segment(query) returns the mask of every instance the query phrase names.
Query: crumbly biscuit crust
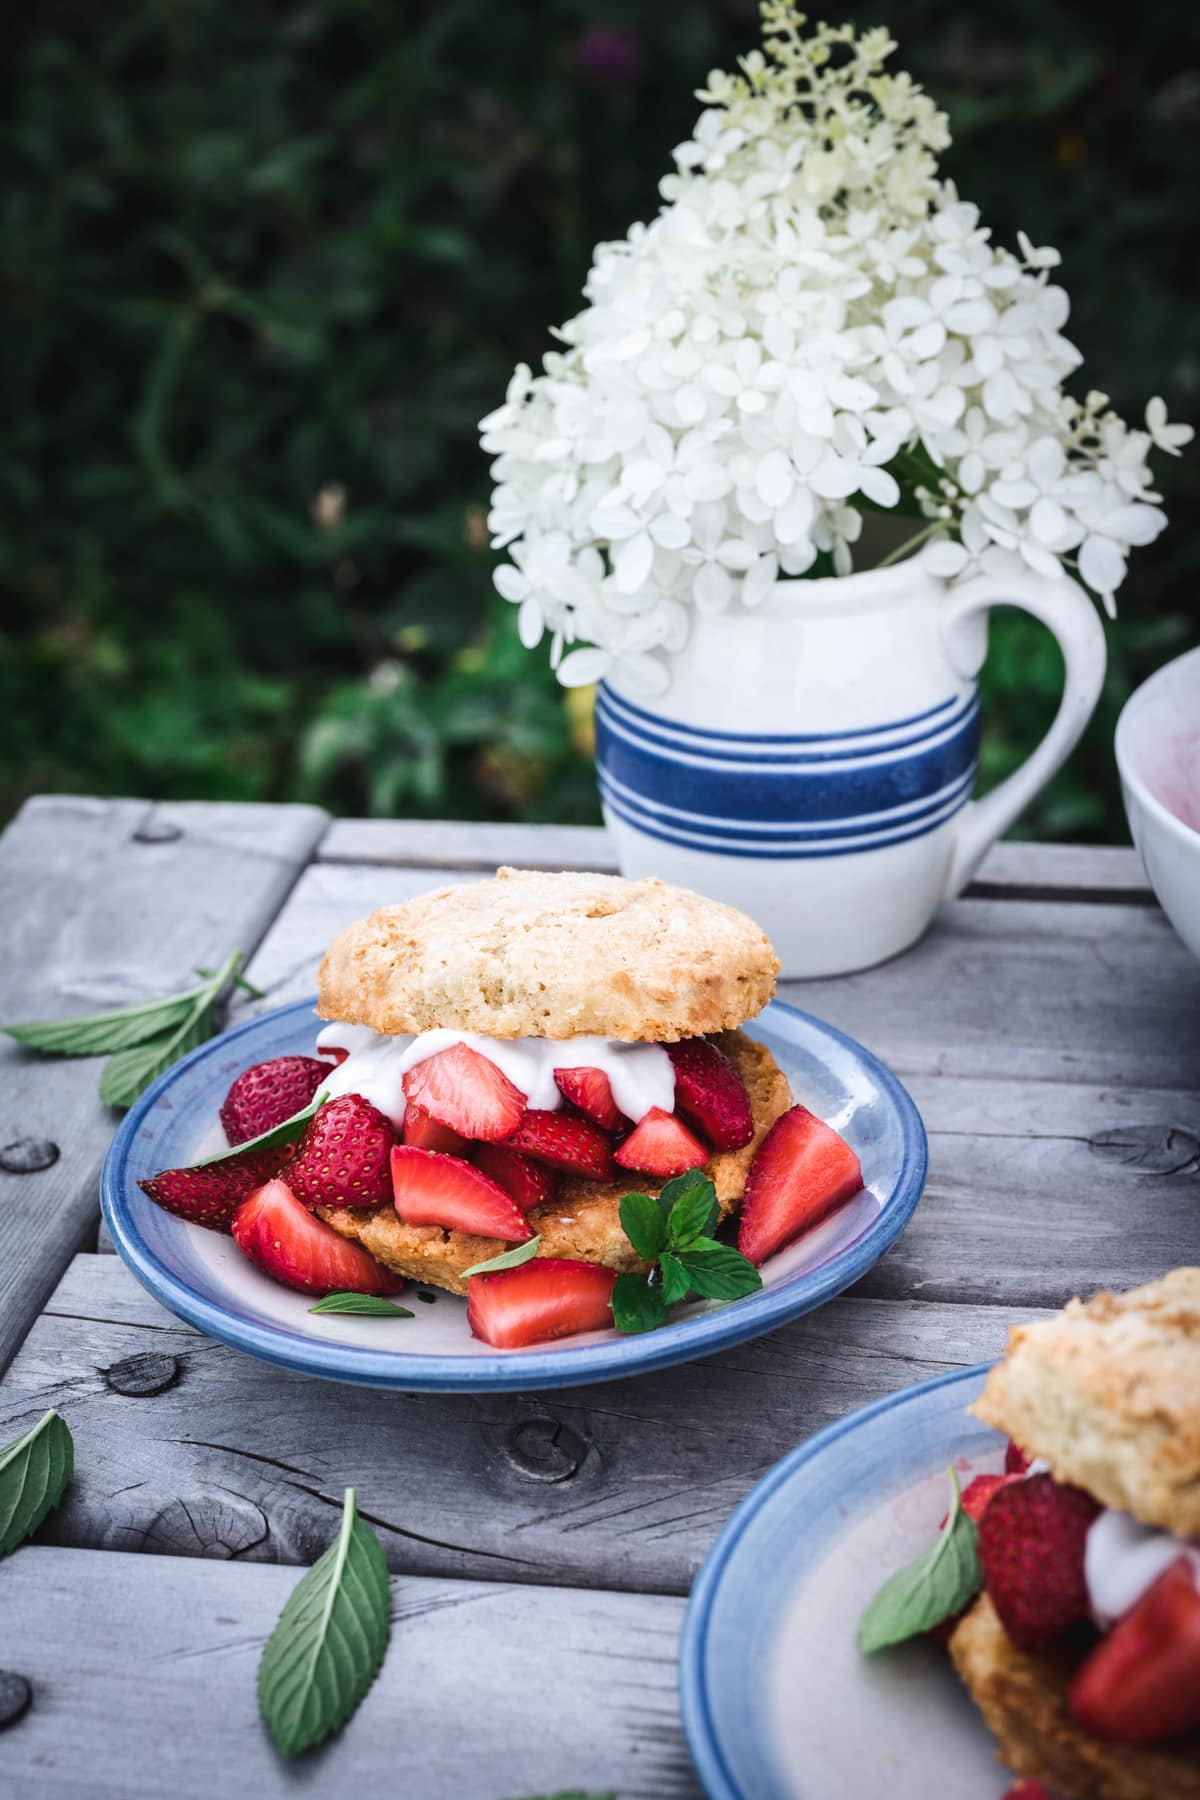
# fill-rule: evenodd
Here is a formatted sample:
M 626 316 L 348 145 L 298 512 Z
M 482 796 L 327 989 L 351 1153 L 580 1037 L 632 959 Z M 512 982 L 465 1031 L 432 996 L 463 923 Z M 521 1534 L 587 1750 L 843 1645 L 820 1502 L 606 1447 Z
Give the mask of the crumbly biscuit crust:
M 493 879 L 436 890 L 397 906 L 386 907 L 340 931 L 320 964 L 318 1014 L 325 1019 L 364 1024 L 384 1034 L 415 1033 L 437 1027 L 476 1031 L 500 1038 L 597 1035 L 624 1041 L 670 1041 L 732 1029 L 759 1012 L 773 994 L 779 963 L 761 928 L 733 908 L 652 879 L 633 881 L 596 873 L 551 873 L 501 868 Z
M 506 1250 L 505 1243 L 435 1226 L 413 1226 L 402 1221 L 391 1204 L 369 1209 L 317 1208 L 318 1215 L 342 1235 L 360 1243 L 381 1262 L 401 1276 L 465 1294 L 465 1270 Z M 563 1176 L 555 1203 L 529 1214 L 531 1227 L 543 1236 L 538 1255 L 597 1262 L 620 1271 L 643 1268 L 620 1225 L 619 1205 L 622 1195 L 635 1190 L 655 1193 L 660 1185 L 630 1173 L 613 1185 Z M 724 1214 L 741 1199 L 753 1154 L 772 1123 L 793 1103 L 788 1082 L 766 1047 L 735 1030 L 716 1040 L 736 1067 L 749 1093 L 755 1126 L 755 1137 L 741 1150 L 716 1154 L 707 1167 Z
M 1200 1267 L 1185 1267 L 1125 1294 L 1100 1293 L 1085 1304 L 1076 1298 L 1055 1318 L 1013 1328 L 1004 1362 L 993 1369 L 973 1413 L 1014 1439 L 1029 1454 L 1046 1460 L 1057 1478 L 1086 1489 L 1106 1505 L 1183 1537 L 1200 1537 Z
M 1036 1778 L 1071 1800 L 1200 1800 L 1200 1735 L 1193 1733 L 1169 1747 L 1110 1744 L 1083 1732 L 1071 1719 L 1066 1697 L 1079 1651 L 1063 1650 L 1036 1656 L 1018 1649 L 1006 1634 L 988 1596 L 983 1595 L 956 1628 L 949 1644 L 954 1665 L 998 1743 L 998 1758 L 1017 1775 Z

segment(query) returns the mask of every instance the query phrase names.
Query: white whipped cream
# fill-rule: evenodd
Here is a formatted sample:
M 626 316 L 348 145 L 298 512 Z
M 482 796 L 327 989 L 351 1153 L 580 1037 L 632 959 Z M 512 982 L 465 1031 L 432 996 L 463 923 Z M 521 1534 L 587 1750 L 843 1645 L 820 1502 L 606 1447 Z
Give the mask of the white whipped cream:
M 1085 1577 L 1093 1619 L 1100 1630 L 1110 1630 L 1142 1597 L 1173 1562 L 1183 1555 L 1191 1561 L 1197 1585 L 1200 1589 L 1200 1546 L 1139 1522 L 1127 1514 L 1105 1508 L 1089 1528 L 1085 1546 Z
M 501 1040 L 477 1033 L 438 1028 L 414 1036 L 377 1034 L 362 1026 L 337 1023 L 324 1026 L 317 1039 L 318 1051 L 345 1047 L 348 1054 L 321 1085 L 331 1098 L 352 1092 L 364 1097 L 400 1129 L 406 1105 L 402 1078 L 413 1066 L 460 1042 L 492 1061 L 523 1094 L 530 1109 L 555 1110 L 564 1102 L 553 1077 L 556 1069 L 595 1067 L 607 1075 L 616 1105 L 635 1124 L 654 1106 L 670 1113 L 674 1107 L 674 1069 L 667 1051 L 659 1044 L 621 1042 L 593 1036 L 577 1036 L 567 1040 L 536 1038 Z

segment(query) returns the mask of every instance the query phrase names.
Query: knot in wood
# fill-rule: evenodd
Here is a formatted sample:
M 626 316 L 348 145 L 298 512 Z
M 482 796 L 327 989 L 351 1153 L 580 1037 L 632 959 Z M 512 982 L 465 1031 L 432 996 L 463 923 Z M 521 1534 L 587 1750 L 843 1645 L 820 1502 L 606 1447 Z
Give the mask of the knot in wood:
M 152 844 L 174 842 L 183 836 L 183 827 L 168 818 L 151 815 L 140 824 L 132 834 L 132 840 L 139 843 Z
M 1089 1140 L 1089 1149 L 1104 1160 L 1118 1163 L 1149 1175 L 1167 1176 L 1200 1172 L 1200 1141 L 1192 1132 L 1182 1128 L 1159 1124 L 1125 1124 L 1097 1134 Z
M 51 1167 L 60 1157 L 60 1148 L 51 1139 L 31 1137 L 19 1137 L 0 1148 L 0 1169 L 13 1174 L 27 1174 L 41 1171 Z
M 550 1417 L 536 1417 L 517 1423 L 503 1446 L 506 1456 L 519 1473 L 532 1480 L 554 1483 L 569 1479 L 578 1471 L 587 1454 L 588 1444 L 568 1426 Z
M 16 1723 L 28 1711 L 32 1701 L 32 1689 L 27 1679 L 18 1673 L 0 1670 L 0 1731 Z
M 148 1397 L 159 1394 L 172 1386 L 180 1376 L 180 1362 L 174 1355 L 160 1353 L 146 1352 L 133 1355 L 118 1362 L 103 1371 L 107 1386 L 113 1391 L 126 1397 Z

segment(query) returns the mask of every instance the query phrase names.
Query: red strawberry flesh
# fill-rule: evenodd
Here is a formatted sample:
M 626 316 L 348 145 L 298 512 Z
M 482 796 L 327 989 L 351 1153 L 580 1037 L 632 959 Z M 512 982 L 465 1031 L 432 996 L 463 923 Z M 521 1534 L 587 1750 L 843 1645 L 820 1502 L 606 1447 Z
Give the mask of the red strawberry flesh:
M 1069 1693 L 1069 1708 L 1076 1723 L 1096 1738 L 1128 1744 L 1154 1744 L 1200 1729 L 1200 1584 L 1190 1559 L 1182 1556 L 1168 1568 L 1091 1652 L 1075 1677 Z
M 592 1067 L 554 1069 L 554 1081 L 565 1099 L 577 1108 L 598 1127 L 607 1133 L 616 1133 L 629 1124 L 615 1102 L 608 1076 L 600 1069 Z
M 550 1204 L 556 1196 L 557 1182 L 555 1175 L 547 1166 L 510 1148 L 507 1144 L 476 1144 L 471 1151 L 471 1159 L 478 1168 L 505 1191 L 523 1213 Z
M 608 1140 L 600 1130 L 588 1121 L 562 1111 L 532 1109 L 526 1112 L 518 1127 L 507 1141 L 507 1147 L 534 1158 L 559 1171 L 594 1180 L 611 1181 L 615 1174 L 612 1150 Z
M 1089 1617 L 1089 1602 L 1084 1570 L 1084 1550 L 1088 1530 L 1100 1511 L 1097 1501 L 1081 1489 L 1057 1483 L 1047 1474 L 1010 1481 L 992 1496 L 978 1523 L 978 1547 L 986 1588 L 1005 1632 L 1020 1649 L 1047 1649 L 1060 1635 Z
M 676 1115 L 651 1107 L 614 1154 L 618 1166 L 666 1179 L 683 1173 L 688 1169 L 705 1165 L 711 1159 L 709 1150 Z
M 220 1110 L 220 1118 L 230 1145 L 240 1144 L 270 1130 L 309 1106 L 329 1072 L 329 1065 L 314 1058 L 292 1055 L 272 1059 L 247 1068 L 233 1082 Z
M 405 1111 L 403 1130 L 403 1143 L 449 1154 L 462 1155 L 466 1153 L 467 1141 L 458 1133 L 435 1120 L 420 1107 L 408 1101 Z
M 757 1265 L 826 1218 L 864 1185 L 858 1156 L 838 1133 L 801 1105 L 796 1105 L 774 1122 L 755 1155 L 746 1184 L 738 1236 L 738 1250 Z
M 665 1046 L 672 1062 L 675 1078 L 675 1107 L 715 1150 L 734 1150 L 749 1144 L 754 1134 L 754 1122 L 749 1096 L 731 1061 L 716 1045 L 703 1038 L 691 1038 Z
M 250 1192 L 278 1173 L 291 1154 L 288 1147 L 276 1147 L 245 1152 L 208 1165 L 168 1170 L 142 1180 L 138 1184 L 153 1201 L 165 1210 L 190 1222 L 220 1231 L 230 1231 L 237 1208 Z
M 517 1244 L 533 1235 L 524 1216 L 504 1189 L 480 1170 L 460 1158 L 408 1145 L 395 1146 L 390 1159 L 396 1212 L 407 1224 L 432 1225 Z
M 431 1118 L 466 1138 L 483 1141 L 499 1141 L 509 1138 L 516 1129 L 525 1109 L 526 1097 L 492 1061 L 466 1045 L 459 1042 L 413 1066 L 404 1076 L 403 1085 L 406 1098 L 421 1107 Z
M 1004 1465 L 1006 1474 L 1023 1474 L 1030 1465 L 1030 1459 L 1022 1449 L 1010 1440 L 1006 1448 Z
M 514 1269 L 469 1278 L 467 1319 L 474 1336 L 498 1348 L 509 1349 L 606 1327 L 612 1324 L 611 1296 L 616 1274 L 603 1266 L 569 1259 L 536 1258 Z
M 309 1123 L 293 1161 L 288 1165 L 288 1181 L 297 1198 L 307 1206 L 328 1205 L 354 1207 L 383 1204 L 392 1198 L 389 1158 L 396 1136 L 388 1119 L 359 1094 L 341 1095 L 324 1105 Z
M 232 1231 L 239 1248 L 263 1273 L 290 1287 L 314 1296 L 343 1291 L 382 1295 L 399 1293 L 406 1284 L 358 1245 L 347 1240 L 311 1214 L 297 1198 L 286 1181 L 277 1178 L 263 1185 L 245 1199 L 234 1216 Z

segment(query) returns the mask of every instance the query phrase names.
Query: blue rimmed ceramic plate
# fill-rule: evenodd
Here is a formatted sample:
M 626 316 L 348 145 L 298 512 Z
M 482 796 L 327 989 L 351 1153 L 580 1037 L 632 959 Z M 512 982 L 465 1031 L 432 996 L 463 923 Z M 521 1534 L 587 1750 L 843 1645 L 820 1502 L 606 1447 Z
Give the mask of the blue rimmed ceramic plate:
M 434 1305 L 415 1305 L 411 1321 L 309 1314 L 309 1299 L 261 1276 L 226 1236 L 187 1224 L 157 1208 L 137 1187 L 138 1178 L 190 1162 L 222 1145 L 217 1112 L 234 1075 L 253 1063 L 287 1053 L 311 1053 L 317 1022 L 309 1000 L 248 1021 L 197 1049 L 164 1075 L 133 1107 L 116 1134 L 101 1176 L 103 1213 L 117 1249 L 134 1274 L 160 1301 L 185 1320 L 240 1349 L 302 1372 L 381 1388 L 454 1391 L 546 1388 L 601 1381 L 687 1360 L 763 1333 L 823 1303 L 863 1275 L 901 1232 L 920 1198 L 926 1171 L 926 1138 L 919 1114 L 905 1089 L 875 1057 L 835 1029 L 776 1001 L 743 1029 L 769 1046 L 799 1099 L 843 1133 L 860 1156 L 867 1185 L 859 1195 L 807 1237 L 764 1264 L 762 1291 L 724 1307 L 696 1301 L 655 1333 L 624 1337 L 612 1331 L 582 1335 L 552 1347 L 498 1352 L 470 1336 L 464 1302 L 442 1292 Z
M 856 1648 L 857 1621 L 879 1584 L 931 1542 L 947 1509 L 947 1467 L 955 1465 L 964 1484 L 976 1473 L 1002 1471 L 1005 1441 L 964 1411 L 983 1386 L 985 1364 L 891 1395 L 823 1430 L 778 1464 L 732 1514 L 700 1572 L 687 1609 L 680 1648 L 681 1705 L 692 1753 L 709 1800 L 927 1800 L 932 1791 L 961 1800 L 996 1800 L 1007 1783 L 992 1740 L 942 1649 L 924 1638 L 866 1659 Z

